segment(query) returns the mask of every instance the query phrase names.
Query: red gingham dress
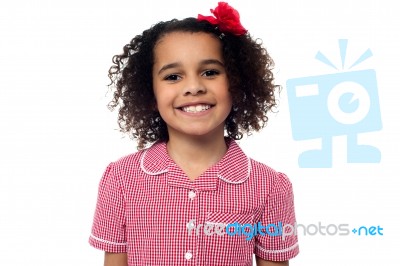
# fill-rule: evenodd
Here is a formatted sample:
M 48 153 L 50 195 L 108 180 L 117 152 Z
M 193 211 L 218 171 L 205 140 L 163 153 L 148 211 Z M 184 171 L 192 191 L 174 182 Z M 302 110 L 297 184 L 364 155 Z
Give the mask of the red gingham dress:
M 246 240 L 246 235 L 206 235 L 201 225 L 220 223 L 256 224 L 260 222 L 264 225 L 281 223 L 295 225 L 294 203 L 291 181 L 283 174 L 275 171 L 269 167 L 246 156 L 234 140 L 227 139 L 228 149 L 224 157 L 192 182 L 169 156 L 164 142 L 157 142 L 149 148 L 124 157 L 108 165 L 100 182 L 98 198 L 91 235 L 88 241 L 92 246 L 105 251 L 118 253 L 128 252 L 128 265 L 230 265 L 252 265 L 253 253 L 264 260 L 281 261 L 288 260 L 296 256 L 299 251 L 296 235 L 288 236 L 283 240 L 281 236 L 257 235 L 250 240 Z M 190 221 L 195 221 L 195 229 L 189 234 Z

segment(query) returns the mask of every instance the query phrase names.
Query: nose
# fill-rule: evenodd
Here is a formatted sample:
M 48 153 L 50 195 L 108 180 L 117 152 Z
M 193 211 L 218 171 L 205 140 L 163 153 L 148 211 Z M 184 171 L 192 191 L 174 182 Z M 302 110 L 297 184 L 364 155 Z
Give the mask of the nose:
M 203 94 L 206 92 L 206 88 L 204 84 L 202 82 L 200 77 L 189 77 L 185 80 L 187 81 L 185 84 L 184 91 L 184 95 L 192 95 Z

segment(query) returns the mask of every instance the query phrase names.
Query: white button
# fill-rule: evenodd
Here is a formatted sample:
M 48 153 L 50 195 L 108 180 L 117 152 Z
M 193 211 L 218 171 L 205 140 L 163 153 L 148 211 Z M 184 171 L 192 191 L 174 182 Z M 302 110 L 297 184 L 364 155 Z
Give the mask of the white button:
M 194 199 L 196 195 L 197 194 L 193 191 L 190 191 L 189 193 L 189 197 L 190 199 Z
M 186 260 L 190 260 L 192 257 L 193 256 L 191 252 L 190 251 L 185 253 L 185 258 Z
M 188 229 L 192 229 L 195 228 L 195 223 L 192 219 L 191 221 L 187 223 L 187 227 Z

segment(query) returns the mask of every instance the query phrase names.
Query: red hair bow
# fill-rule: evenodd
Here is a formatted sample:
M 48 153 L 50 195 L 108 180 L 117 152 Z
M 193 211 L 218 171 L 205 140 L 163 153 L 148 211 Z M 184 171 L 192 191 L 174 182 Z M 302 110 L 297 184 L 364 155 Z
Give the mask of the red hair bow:
M 248 31 L 240 24 L 240 17 L 238 11 L 229 5 L 225 2 L 219 2 L 217 7 L 214 10 L 210 9 L 211 13 L 216 17 L 210 16 L 204 16 L 198 13 L 198 21 L 207 21 L 212 24 L 218 26 L 219 30 L 223 33 L 230 33 L 238 36 L 243 35 Z

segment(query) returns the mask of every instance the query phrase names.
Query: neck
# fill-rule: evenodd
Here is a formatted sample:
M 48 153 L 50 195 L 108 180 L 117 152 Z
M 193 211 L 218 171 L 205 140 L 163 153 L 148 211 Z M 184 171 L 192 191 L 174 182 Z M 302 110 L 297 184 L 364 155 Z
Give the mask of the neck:
M 193 180 L 210 167 L 215 164 L 226 154 L 227 147 L 222 133 L 221 137 L 209 136 L 182 136 L 170 135 L 170 138 L 167 144 L 167 149 L 170 156 L 182 169 L 188 176 L 189 178 Z

